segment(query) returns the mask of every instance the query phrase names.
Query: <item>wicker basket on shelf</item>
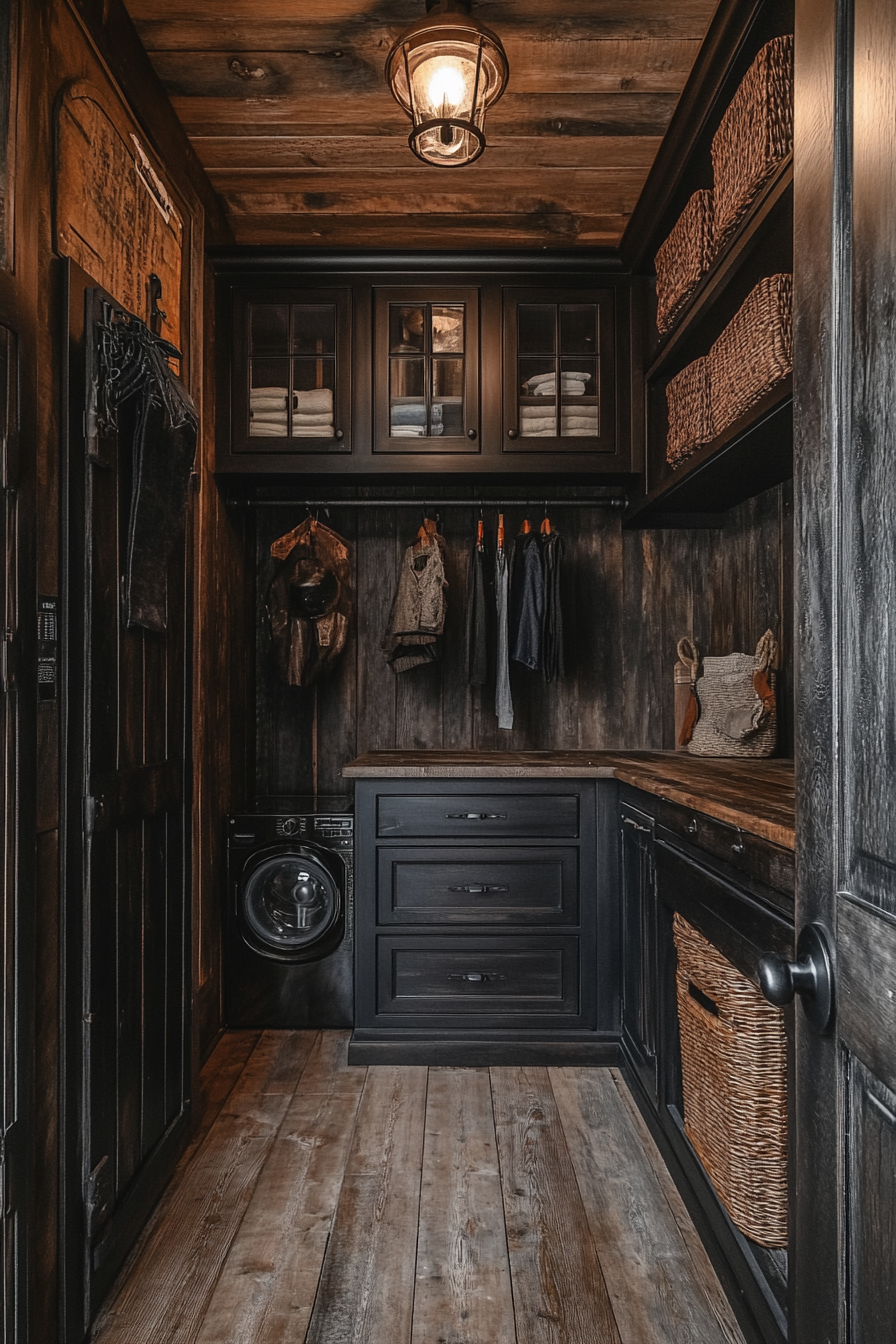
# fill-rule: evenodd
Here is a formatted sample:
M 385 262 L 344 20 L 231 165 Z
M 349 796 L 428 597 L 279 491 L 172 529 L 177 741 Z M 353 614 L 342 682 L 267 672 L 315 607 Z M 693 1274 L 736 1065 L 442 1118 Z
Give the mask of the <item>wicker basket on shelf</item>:
M 655 258 L 656 274 L 657 326 L 660 333 L 667 332 L 711 264 L 713 253 L 713 194 L 711 190 L 699 190 L 692 195 L 671 232 L 659 249 Z
M 676 979 L 682 1063 L 685 1132 L 734 1224 L 753 1241 L 770 1248 L 787 1246 L 787 1167 L 786 1044 L 782 1011 L 766 1002 L 757 988 L 677 912 L 674 917 L 674 938 L 678 956 Z
M 704 444 L 710 442 L 714 435 L 709 360 L 701 356 L 682 370 L 667 384 L 666 393 L 668 412 L 667 459 L 673 466 L 677 466 Z
M 710 350 L 709 358 L 713 424 L 717 434 L 742 415 L 766 393 L 792 372 L 792 275 L 784 273 L 764 278 L 751 292 L 737 313 Z
M 773 39 L 762 48 L 746 75 L 725 114 L 714 137 L 711 150 L 715 198 L 715 244 L 717 249 L 724 243 L 765 183 L 792 150 L 793 142 L 793 36 L 789 35 Z

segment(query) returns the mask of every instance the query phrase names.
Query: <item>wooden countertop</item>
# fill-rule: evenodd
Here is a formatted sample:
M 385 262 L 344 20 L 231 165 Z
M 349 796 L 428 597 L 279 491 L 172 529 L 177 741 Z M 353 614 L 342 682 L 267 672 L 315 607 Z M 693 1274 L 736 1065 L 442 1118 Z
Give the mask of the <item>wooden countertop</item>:
M 382 751 L 365 753 L 343 769 L 344 778 L 416 779 L 427 778 L 614 778 L 659 797 L 721 820 L 786 848 L 794 849 L 794 769 L 792 760 L 758 760 L 703 758 L 680 752 L 614 752 L 554 751 L 492 752 L 433 750 L 429 751 Z

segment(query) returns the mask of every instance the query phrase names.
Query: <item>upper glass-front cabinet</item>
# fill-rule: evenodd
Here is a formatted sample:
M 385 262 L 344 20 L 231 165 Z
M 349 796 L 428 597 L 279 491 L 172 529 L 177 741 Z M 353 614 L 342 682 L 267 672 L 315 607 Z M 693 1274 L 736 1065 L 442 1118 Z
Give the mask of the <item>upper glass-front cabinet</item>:
M 350 290 L 309 290 L 279 292 L 276 296 L 263 293 L 241 296 L 235 307 L 235 360 L 233 385 L 233 440 L 235 451 L 278 452 L 350 452 L 351 380 Z
M 505 349 L 504 450 L 511 452 L 616 452 L 613 290 L 506 289 L 504 293 Z
M 376 333 L 374 385 L 374 452 L 436 453 L 479 452 L 479 308 L 477 290 L 430 290 L 410 289 L 377 290 L 375 316 Z

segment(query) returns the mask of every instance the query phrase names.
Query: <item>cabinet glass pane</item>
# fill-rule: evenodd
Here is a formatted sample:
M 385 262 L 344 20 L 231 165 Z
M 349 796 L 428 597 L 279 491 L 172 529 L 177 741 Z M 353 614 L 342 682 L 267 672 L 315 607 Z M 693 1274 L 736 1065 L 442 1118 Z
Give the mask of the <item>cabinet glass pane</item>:
M 432 349 L 434 353 L 464 353 L 464 305 L 433 304 L 431 313 L 432 333 Z
M 286 304 L 251 304 L 250 309 L 250 352 L 256 355 L 287 354 L 289 349 L 289 310 Z
M 594 356 L 599 352 L 597 315 L 598 309 L 597 304 L 560 304 L 560 355 L 579 355 Z
M 427 415 L 425 389 L 425 373 L 426 361 L 422 358 L 392 358 L 390 362 L 390 437 L 423 437 L 427 431 Z
M 272 359 L 254 359 L 250 360 L 249 435 L 253 437 L 286 437 L 288 433 L 288 403 L 290 394 L 289 381 L 290 370 L 288 358 Z
M 431 412 L 431 433 L 440 433 L 453 437 L 461 437 L 464 432 L 463 392 L 464 388 L 464 362 L 462 358 L 434 358 L 433 363 L 432 405 Z
M 518 351 L 520 355 L 540 354 L 553 355 L 556 349 L 556 330 L 557 304 L 521 304 L 518 309 Z
M 519 431 L 521 437 L 557 437 L 556 359 L 519 359 Z
M 425 310 L 424 306 L 408 306 L 391 304 L 389 313 L 390 353 L 423 353 L 425 349 L 425 333 L 426 329 Z
M 292 353 L 299 355 L 335 355 L 336 344 L 336 304 L 326 304 L 300 304 L 292 306 Z
M 335 438 L 334 406 L 336 363 L 334 358 L 310 358 L 304 357 L 293 360 L 293 385 L 291 437 L 310 438 Z
M 561 437 L 598 437 L 600 432 L 597 375 L 597 360 L 584 358 L 569 358 L 561 360 Z

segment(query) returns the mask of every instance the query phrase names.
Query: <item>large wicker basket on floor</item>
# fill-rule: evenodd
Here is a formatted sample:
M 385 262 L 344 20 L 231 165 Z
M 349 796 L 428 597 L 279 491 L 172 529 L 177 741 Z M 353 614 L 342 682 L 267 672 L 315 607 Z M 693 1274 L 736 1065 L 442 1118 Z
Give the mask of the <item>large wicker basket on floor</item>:
M 711 153 L 713 167 L 715 202 L 715 244 L 717 249 L 724 243 L 765 183 L 792 150 L 793 142 L 793 36 L 776 37 L 762 48 L 739 87 L 714 136 Z
M 713 253 L 713 194 L 711 190 L 699 190 L 692 195 L 680 217 L 669 235 L 658 250 L 655 261 L 656 271 L 657 325 L 660 334 L 670 329 L 679 313 L 711 264 Z
M 792 372 L 792 276 L 786 272 L 764 278 L 751 292 L 739 310 L 712 347 L 708 356 L 712 403 L 712 420 L 716 434 L 720 433 L 748 410 L 767 392 Z
M 668 414 L 667 443 L 666 459 L 675 467 L 714 437 L 709 360 L 702 356 L 684 368 L 667 384 L 666 391 Z
M 787 1246 L 787 1156 L 786 1045 L 782 1011 L 766 1002 L 757 988 L 677 912 L 674 917 L 674 938 L 678 956 L 676 977 L 681 1049 L 685 1131 L 734 1224 L 753 1241 L 770 1248 Z

